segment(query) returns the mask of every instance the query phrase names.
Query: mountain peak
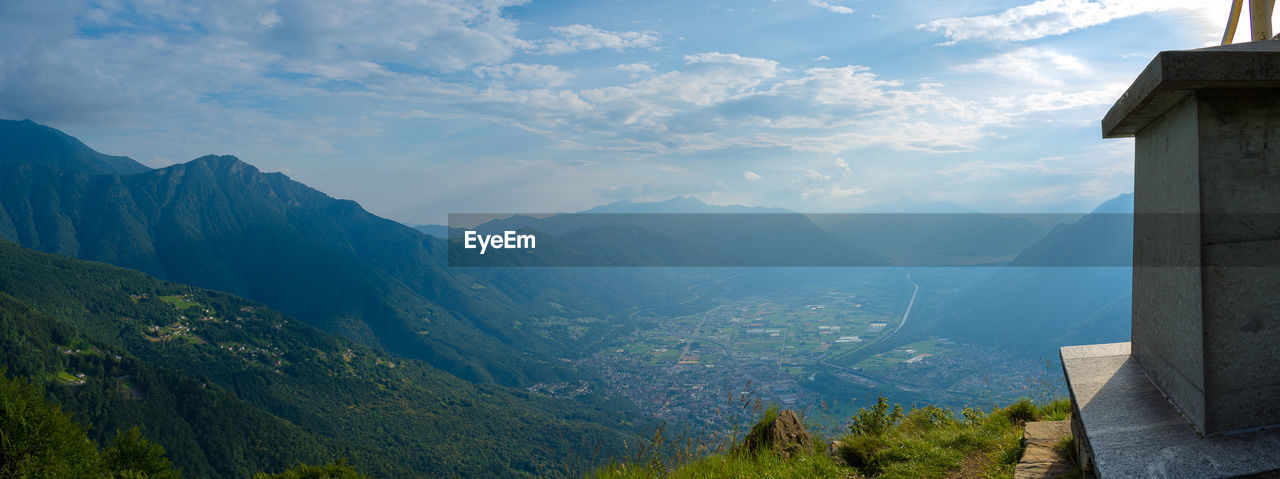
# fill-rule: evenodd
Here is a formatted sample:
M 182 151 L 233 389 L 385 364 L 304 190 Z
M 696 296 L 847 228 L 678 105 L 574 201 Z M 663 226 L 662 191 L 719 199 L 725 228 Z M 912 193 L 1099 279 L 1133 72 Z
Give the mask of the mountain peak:
M 1093 210 L 1091 214 L 1132 214 L 1134 211 L 1134 204 L 1133 193 L 1124 193 L 1102 203 Z
M 233 155 L 214 155 L 210 154 L 191 160 L 189 163 L 193 164 L 204 165 L 213 169 L 222 169 L 244 167 L 252 168 L 256 171 L 256 168 Z
M 0 143 L 6 146 L 0 153 L 0 163 L 50 166 L 58 168 L 77 169 L 94 174 L 133 174 L 149 171 L 149 168 L 127 157 L 102 154 L 87 146 L 79 140 L 51 127 L 39 124 L 28 119 L 18 121 L 0 119 Z

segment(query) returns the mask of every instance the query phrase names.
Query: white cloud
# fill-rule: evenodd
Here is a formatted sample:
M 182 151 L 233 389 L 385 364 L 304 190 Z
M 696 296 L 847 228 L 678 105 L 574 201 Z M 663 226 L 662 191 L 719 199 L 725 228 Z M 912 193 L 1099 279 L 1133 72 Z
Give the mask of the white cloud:
M 639 62 L 637 63 L 629 63 L 616 65 L 615 69 L 626 72 L 635 74 L 648 73 L 652 73 L 653 69 L 651 65 L 645 62 Z
M 821 0 L 809 0 L 810 5 L 825 9 L 834 13 L 841 14 L 852 14 L 855 10 L 845 6 L 831 3 Z
M 566 26 L 550 27 L 560 37 L 548 40 L 543 44 L 541 51 L 546 54 L 552 55 L 569 53 L 588 50 L 609 49 L 617 51 L 623 51 L 629 49 L 654 47 L 659 39 L 657 33 L 649 31 L 624 31 L 618 32 L 599 29 L 589 25 L 574 24 Z
M 515 35 L 518 23 L 502 16 L 502 9 L 524 0 L 403 0 L 383 2 L 374 9 L 363 3 L 332 0 L 268 4 L 233 0 L 204 2 L 102 2 L 80 12 L 73 3 L 0 2 L 0 93 L 0 116 L 90 122 L 108 118 L 115 124 L 147 114 L 151 124 L 183 124 L 163 115 L 178 115 L 185 108 L 215 114 L 209 107 L 229 94 L 297 96 L 316 88 L 360 88 L 362 84 L 391 76 L 382 65 L 390 63 L 452 72 L 476 64 L 499 63 L 531 45 Z M 82 34 L 77 29 L 108 30 L 110 34 Z M 287 80 L 271 75 L 284 73 L 304 78 Z
M 1068 111 L 1108 104 L 1118 95 L 1118 84 L 1091 89 L 988 97 L 964 98 L 944 93 L 940 84 L 928 83 L 913 84 L 878 77 L 867 68 L 855 65 L 792 71 L 771 60 L 718 52 L 685 55 L 685 64 L 677 70 L 654 72 L 620 85 L 553 92 L 515 89 L 456 94 L 445 104 L 503 122 L 517 122 L 522 129 L 552 138 L 571 149 L 627 152 L 633 155 L 663 155 L 744 148 L 775 149 L 836 155 L 866 147 L 884 147 L 892 150 L 938 152 L 973 151 L 998 128 L 1014 127 L 1041 113 Z M 830 175 L 848 179 L 852 167 L 843 157 L 835 159 Z M 1067 61 L 1065 70 L 1076 68 Z
M 1059 86 L 1065 84 L 1064 79 L 1076 79 L 1093 72 L 1079 58 L 1049 49 L 1027 47 L 1010 52 L 978 60 L 974 63 L 957 67 L 958 71 L 983 72 L 1038 85 Z
M 812 59 L 814 61 L 827 61 L 831 58 L 825 55 L 821 55 Z
M 832 186 L 827 192 L 830 197 L 835 198 L 840 198 L 860 195 L 866 192 L 865 189 L 857 187 L 849 187 L 847 188 L 839 186 Z
M 1090 106 L 1112 105 L 1124 92 L 1128 85 L 1118 83 L 1104 85 L 1097 89 L 1073 92 L 1053 91 L 1045 93 L 1032 94 L 1021 97 L 1002 97 L 993 99 L 993 104 L 998 108 L 1021 112 L 1023 114 L 1072 110 Z
M 952 44 L 965 41 L 1024 41 L 1064 34 L 1076 30 L 1107 23 L 1113 20 L 1143 14 L 1176 10 L 1194 10 L 1203 12 L 1207 9 L 1205 3 L 1229 3 L 1225 2 L 1205 2 L 1201 0 L 1040 0 L 1033 3 L 1011 8 L 995 14 L 940 19 L 917 25 L 919 29 L 942 33 L 949 40 L 944 44 Z
M 654 70 L 652 65 L 646 62 L 638 62 L 636 63 L 626 63 L 617 65 L 613 68 L 620 71 L 625 72 L 633 79 L 653 74 Z
M 547 87 L 559 86 L 572 77 L 572 74 L 563 71 L 553 65 L 535 65 L 519 63 L 508 63 L 510 64 L 477 66 L 473 70 L 478 76 L 495 80 L 508 80 L 524 84 Z
M 848 183 L 849 171 L 848 165 L 838 158 L 835 163 L 834 174 L 822 172 L 808 168 L 800 170 L 800 175 L 790 182 L 790 190 L 799 191 L 801 199 L 838 199 L 861 195 L 867 191 L 863 188 Z
M 748 180 L 753 181 L 762 179 L 762 176 L 752 171 L 748 170 L 744 172 L 744 178 Z

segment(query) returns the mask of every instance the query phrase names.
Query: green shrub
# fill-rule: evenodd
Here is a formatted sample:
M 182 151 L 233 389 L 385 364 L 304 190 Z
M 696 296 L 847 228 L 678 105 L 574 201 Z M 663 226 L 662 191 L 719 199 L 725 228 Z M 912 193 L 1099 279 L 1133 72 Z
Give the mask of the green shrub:
M 171 462 L 165 456 L 165 451 L 162 446 L 150 442 L 145 439 L 138 428 L 135 427 L 127 431 L 118 433 L 102 452 L 103 462 L 108 469 L 123 474 L 128 473 L 141 477 L 147 477 L 155 479 L 176 479 L 180 476 L 178 471 L 174 470 Z
M 1021 432 L 1011 421 L 1007 410 L 998 410 L 1000 414 L 990 414 L 975 408 L 964 407 L 959 417 L 952 411 L 934 406 L 917 407 L 902 415 L 900 406 L 891 410 L 883 399 L 874 407 L 860 411 L 849 434 L 841 439 L 840 455 L 843 460 L 862 475 L 887 478 L 912 478 L 945 477 L 955 474 L 969 461 L 978 460 L 983 466 L 983 475 L 1008 476 L 1021 454 Z
M 939 427 L 952 425 L 956 423 L 956 419 L 953 413 L 949 410 L 930 405 L 922 407 L 915 408 L 906 414 L 903 421 L 903 426 L 913 429 L 920 429 L 924 430 L 933 429 Z
M 101 459 L 95 443 L 86 437 L 87 429 L 77 423 L 57 405 L 46 400 L 44 393 L 38 386 L 20 378 L 8 379 L 5 370 L 0 369 L 0 477 L 58 478 L 63 477 L 94 477 L 102 475 Z
M 1038 409 L 1030 399 L 1023 398 L 1017 401 L 1003 409 L 1003 413 L 1010 422 L 1017 423 L 1022 423 L 1034 421 L 1038 414 Z
M 880 435 L 855 435 L 841 440 L 841 447 L 838 452 L 847 465 L 860 469 L 869 468 L 872 464 L 872 459 L 876 457 L 883 451 L 888 448 L 888 441 Z
M 1070 398 L 1058 398 L 1040 406 L 1039 409 L 1039 416 L 1040 420 L 1050 421 L 1065 420 L 1069 417 L 1072 411 L 1072 404 Z
M 903 416 L 903 410 L 901 406 L 896 404 L 890 408 L 887 398 L 880 396 L 876 404 L 870 408 L 860 408 L 858 412 L 851 420 L 849 427 L 850 432 L 854 435 L 880 435 L 889 428 L 897 424 Z

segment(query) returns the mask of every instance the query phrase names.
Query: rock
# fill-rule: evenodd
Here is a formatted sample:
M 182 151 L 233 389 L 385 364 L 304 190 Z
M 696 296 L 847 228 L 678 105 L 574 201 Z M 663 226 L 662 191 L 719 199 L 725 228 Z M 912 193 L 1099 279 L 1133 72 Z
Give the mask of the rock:
M 807 429 L 793 411 L 789 410 L 780 411 L 776 418 L 767 424 L 762 422 L 755 425 L 744 440 L 743 447 L 754 454 L 763 448 L 767 448 L 783 457 L 789 457 L 793 454 L 800 453 L 812 450 L 813 440 Z
M 847 466 L 847 464 L 842 455 L 840 450 L 843 445 L 840 441 L 833 441 L 828 445 L 827 454 L 836 465 Z

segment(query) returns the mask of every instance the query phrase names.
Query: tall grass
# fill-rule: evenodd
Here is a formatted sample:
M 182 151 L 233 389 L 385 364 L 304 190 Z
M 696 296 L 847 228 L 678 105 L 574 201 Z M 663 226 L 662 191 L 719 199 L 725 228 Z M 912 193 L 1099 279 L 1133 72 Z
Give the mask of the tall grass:
M 784 458 L 766 448 L 753 452 L 740 447 L 745 436 L 744 419 L 755 417 L 756 427 L 763 427 L 775 421 L 781 409 L 741 395 L 732 395 L 723 411 L 730 411 L 730 428 L 705 438 L 680 436 L 668 441 L 661 426 L 648 443 L 641 445 L 624 461 L 615 461 L 582 475 L 591 478 L 704 478 L 727 477 L 812 478 L 830 477 L 938 478 L 951 476 L 1005 478 L 1012 477 L 1014 466 L 1022 455 L 1022 425 L 1030 421 L 1063 419 L 1070 412 L 1070 401 L 1065 399 L 1048 400 L 1038 403 L 1026 398 L 1003 408 L 982 409 L 965 407 L 959 412 L 933 406 L 916 407 L 906 410 L 882 397 L 874 405 L 862 408 L 849 420 L 847 431 L 835 437 L 822 437 L 811 424 L 808 429 L 814 440 L 812 448 Z M 833 458 L 826 453 L 832 438 L 840 443 Z
M 851 427 L 851 432 L 840 439 L 839 454 L 845 462 L 864 475 L 889 478 L 918 478 L 945 477 L 963 469 L 967 475 L 981 475 L 989 477 L 1010 477 L 1021 452 L 1021 431 L 1004 410 L 985 411 L 966 407 L 958 418 L 951 410 L 930 406 L 911 409 L 894 421 L 894 412 L 885 412 L 877 419 L 875 410 L 859 412 L 860 420 L 864 414 L 873 422 L 892 424 L 877 432 L 875 428 Z

